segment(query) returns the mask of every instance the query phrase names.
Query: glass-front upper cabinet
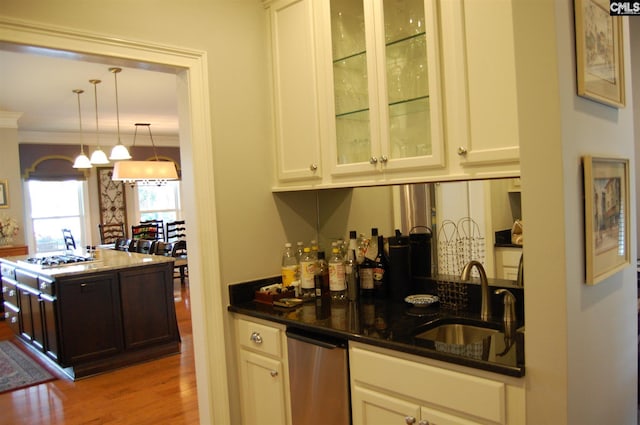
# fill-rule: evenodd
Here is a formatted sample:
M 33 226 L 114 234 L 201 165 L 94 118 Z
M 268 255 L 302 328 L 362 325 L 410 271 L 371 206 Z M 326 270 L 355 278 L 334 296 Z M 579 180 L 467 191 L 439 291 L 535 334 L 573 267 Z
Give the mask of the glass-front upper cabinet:
M 438 19 L 434 0 L 331 0 L 330 4 L 335 124 L 335 147 L 332 174 L 342 174 L 423 167 L 442 167 L 444 163 L 442 105 L 438 41 Z

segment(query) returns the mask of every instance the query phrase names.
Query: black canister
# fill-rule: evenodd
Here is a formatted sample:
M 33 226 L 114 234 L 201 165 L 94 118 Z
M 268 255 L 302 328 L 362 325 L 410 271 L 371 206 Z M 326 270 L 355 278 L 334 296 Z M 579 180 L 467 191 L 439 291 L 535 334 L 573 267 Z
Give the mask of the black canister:
M 408 236 L 403 236 L 399 230 L 396 230 L 395 237 L 388 237 L 389 265 L 389 294 L 393 301 L 400 301 L 410 294 L 412 282 L 411 275 L 411 265 L 410 240 Z
M 411 278 L 413 286 L 413 290 L 417 293 L 423 292 L 427 284 L 428 278 L 431 278 L 432 233 L 430 228 L 426 226 L 416 226 L 409 231 L 409 238 L 411 257 Z

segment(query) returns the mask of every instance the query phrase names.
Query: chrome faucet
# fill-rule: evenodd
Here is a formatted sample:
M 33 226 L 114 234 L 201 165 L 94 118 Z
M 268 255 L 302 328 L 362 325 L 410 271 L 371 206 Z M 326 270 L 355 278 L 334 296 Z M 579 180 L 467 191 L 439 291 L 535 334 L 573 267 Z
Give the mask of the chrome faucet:
M 464 266 L 460 276 L 460 280 L 469 280 L 471 271 L 474 266 L 476 267 L 480 275 L 481 289 L 481 296 L 482 300 L 481 305 L 481 318 L 483 321 L 487 321 L 491 319 L 491 307 L 489 289 L 486 273 L 481 263 L 475 260 L 472 260 Z

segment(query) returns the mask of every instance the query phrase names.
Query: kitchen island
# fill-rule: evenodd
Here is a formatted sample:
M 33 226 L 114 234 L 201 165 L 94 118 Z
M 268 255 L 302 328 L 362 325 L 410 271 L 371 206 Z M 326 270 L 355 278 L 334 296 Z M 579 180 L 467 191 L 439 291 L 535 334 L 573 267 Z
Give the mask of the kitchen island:
M 31 262 L 28 256 L 0 258 L 0 269 L 5 318 L 20 340 L 40 356 L 48 360 L 73 380 L 163 356 L 180 352 L 180 341 L 173 299 L 173 258 L 110 250 L 97 250 L 92 257 L 77 252 L 90 261 L 60 265 L 53 267 Z

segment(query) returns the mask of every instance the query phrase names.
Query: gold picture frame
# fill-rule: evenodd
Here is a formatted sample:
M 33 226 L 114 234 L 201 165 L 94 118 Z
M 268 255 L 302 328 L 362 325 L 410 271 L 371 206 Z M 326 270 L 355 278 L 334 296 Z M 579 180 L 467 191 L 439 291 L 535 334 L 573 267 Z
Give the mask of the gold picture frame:
M 625 90 L 622 17 L 609 15 L 609 0 L 574 0 L 577 83 L 578 95 L 619 109 L 625 106 Z
M 629 159 L 583 156 L 585 215 L 585 249 L 586 264 L 585 284 L 594 285 L 611 276 L 630 264 L 629 207 Z
M 0 180 L 0 208 L 9 208 L 9 197 L 8 184 L 8 180 L 4 179 L 5 180 Z

